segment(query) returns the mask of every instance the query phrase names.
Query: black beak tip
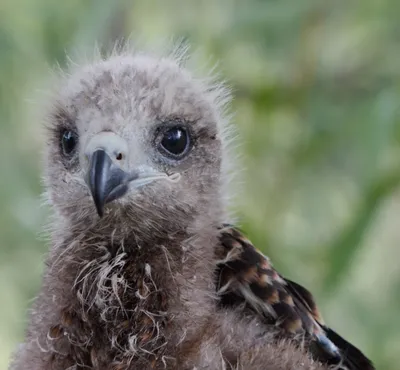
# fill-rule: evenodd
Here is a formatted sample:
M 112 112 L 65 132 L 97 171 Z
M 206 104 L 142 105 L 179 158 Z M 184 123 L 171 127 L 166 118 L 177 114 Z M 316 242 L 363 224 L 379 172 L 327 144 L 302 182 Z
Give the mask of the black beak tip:
M 95 202 L 96 209 L 100 219 L 101 218 L 102 218 L 104 214 L 104 206 L 100 204 Z

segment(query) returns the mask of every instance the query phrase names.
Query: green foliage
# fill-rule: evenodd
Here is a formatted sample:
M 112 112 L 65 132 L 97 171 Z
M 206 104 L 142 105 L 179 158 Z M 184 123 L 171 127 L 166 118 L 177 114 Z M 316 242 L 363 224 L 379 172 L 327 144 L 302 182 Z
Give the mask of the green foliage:
M 376 363 L 379 369 L 394 370 L 398 368 L 396 358 L 400 340 L 400 270 L 398 266 L 400 231 L 397 217 L 400 213 L 399 189 L 400 173 L 400 130 L 398 106 L 400 99 L 399 3 L 395 0 L 371 1 L 268 1 L 264 0 L 184 2 L 173 0 L 160 2 L 97 1 L 3 0 L 0 4 L 0 170 L 0 289 L 3 298 L 0 310 L 0 368 L 6 369 L 10 353 L 22 338 L 27 318 L 26 311 L 39 287 L 46 242 L 38 233 L 46 220 L 47 209 L 40 206 L 40 150 L 43 145 L 38 108 L 31 100 L 40 100 L 35 90 L 50 74 L 48 65 L 65 64 L 65 51 L 92 50 L 95 41 L 110 42 L 123 35 L 141 36 L 152 39 L 167 35 L 183 36 L 202 49 L 199 58 L 219 60 L 221 73 L 230 81 L 235 93 L 234 109 L 243 158 L 238 165 L 243 173 L 244 186 L 235 206 L 251 239 L 269 255 L 279 270 L 309 287 L 316 295 L 329 325 L 362 348 Z

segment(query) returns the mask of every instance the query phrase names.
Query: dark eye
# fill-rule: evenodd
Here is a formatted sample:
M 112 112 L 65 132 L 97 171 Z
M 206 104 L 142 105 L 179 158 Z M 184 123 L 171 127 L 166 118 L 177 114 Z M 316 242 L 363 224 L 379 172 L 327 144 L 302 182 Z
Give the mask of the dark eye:
M 180 159 L 188 152 L 190 144 L 190 138 L 188 133 L 186 129 L 180 126 L 176 126 L 169 129 L 168 131 L 164 132 L 160 145 L 162 150 L 174 158 Z
M 77 136 L 74 132 L 69 130 L 66 130 L 62 132 L 61 141 L 62 148 L 65 155 L 70 155 L 74 150 L 77 144 Z

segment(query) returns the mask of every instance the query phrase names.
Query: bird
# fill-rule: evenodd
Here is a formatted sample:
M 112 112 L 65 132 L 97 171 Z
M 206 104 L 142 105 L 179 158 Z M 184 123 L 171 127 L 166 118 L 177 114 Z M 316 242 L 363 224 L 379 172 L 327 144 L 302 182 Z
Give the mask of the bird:
M 29 315 L 29 322 L 24 341 L 14 353 L 10 366 L 12 370 L 66 369 L 70 370 L 93 369 L 129 370 L 134 369 L 204 369 L 325 370 L 330 366 L 314 358 L 305 344 L 287 335 L 286 331 L 257 313 L 244 311 L 240 304 L 225 305 L 216 277 L 227 276 L 225 272 L 232 264 L 226 257 L 223 262 L 217 258 L 221 247 L 231 257 L 224 237 L 228 229 L 219 227 L 231 218 L 228 211 L 229 175 L 231 168 L 230 121 L 226 111 L 232 96 L 225 84 L 212 76 L 197 76 L 187 66 L 187 48 L 180 46 L 167 53 L 137 50 L 125 44 L 106 55 L 99 54 L 87 63 L 72 63 L 57 75 L 45 105 L 44 198 L 52 211 L 48 253 L 41 287 Z
M 282 328 L 285 333 L 306 338 L 311 352 L 318 359 L 341 370 L 373 370 L 375 365 L 357 348 L 343 338 L 332 329 L 326 326 L 312 294 L 304 287 L 280 275 L 273 267 L 270 261 L 260 250 L 256 249 L 249 239 L 236 226 L 226 224 L 221 226 L 220 243 L 216 248 L 217 264 L 217 289 L 221 298 L 220 303 L 222 307 L 242 307 L 243 311 L 250 310 L 260 316 L 265 318 L 266 322 L 274 324 Z

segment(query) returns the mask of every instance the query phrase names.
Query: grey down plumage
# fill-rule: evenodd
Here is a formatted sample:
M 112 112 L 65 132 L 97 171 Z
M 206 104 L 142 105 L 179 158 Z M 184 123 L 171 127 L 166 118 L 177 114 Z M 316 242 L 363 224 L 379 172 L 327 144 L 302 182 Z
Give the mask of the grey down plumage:
M 288 339 L 279 339 L 278 327 L 266 324 L 255 315 L 239 314 L 240 308 L 224 309 L 218 305 L 215 277 L 215 251 L 220 242 L 218 227 L 228 220 L 227 200 L 231 155 L 229 151 L 229 124 L 224 112 L 230 97 L 224 85 L 211 78 L 197 78 L 183 66 L 180 51 L 163 56 L 126 49 L 83 65 L 71 64 L 69 71 L 61 74 L 52 94 L 46 118 L 47 134 L 44 176 L 47 200 L 53 211 L 51 242 L 41 289 L 30 313 L 30 321 L 24 342 L 15 353 L 10 368 L 15 370 L 64 369 L 213 369 L 320 370 L 328 368 L 312 360 L 299 345 Z

